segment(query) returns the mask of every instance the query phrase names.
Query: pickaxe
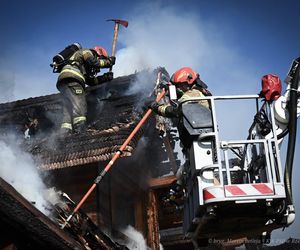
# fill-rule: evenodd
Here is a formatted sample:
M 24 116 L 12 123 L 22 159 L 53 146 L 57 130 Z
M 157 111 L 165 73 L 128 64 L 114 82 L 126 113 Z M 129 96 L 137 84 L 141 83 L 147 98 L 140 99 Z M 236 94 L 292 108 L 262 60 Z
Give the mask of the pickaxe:
M 114 21 L 115 23 L 114 29 L 114 33 L 112 47 L 112 52 L 111 56 L 115 56 L 116 45 L 119 28 L 119 26 L 120 24 L 126 28 L 128 27 L 128 21 L 117 19 L 110 19 L 106 21 Z M 112 66 L 109 71 L 111 72 L 112 70 Z

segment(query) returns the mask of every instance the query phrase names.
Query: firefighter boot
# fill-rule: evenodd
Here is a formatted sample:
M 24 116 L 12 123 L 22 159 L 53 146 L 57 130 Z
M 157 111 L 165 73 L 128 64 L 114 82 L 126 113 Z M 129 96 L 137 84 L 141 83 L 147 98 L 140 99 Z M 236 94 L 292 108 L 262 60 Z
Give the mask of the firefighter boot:
M 76 124 L 74 124 L 74 133 L 78 134 L 82 133 L 86 131 L 86 122 L 80 122 Z

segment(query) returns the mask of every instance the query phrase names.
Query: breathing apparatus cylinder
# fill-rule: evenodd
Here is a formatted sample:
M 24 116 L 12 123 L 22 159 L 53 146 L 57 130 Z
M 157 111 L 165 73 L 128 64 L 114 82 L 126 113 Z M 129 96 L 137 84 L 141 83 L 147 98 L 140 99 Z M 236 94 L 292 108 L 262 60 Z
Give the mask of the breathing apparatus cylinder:
M 57 54 L 53 57 L 53 62 L 59 64 L 68 59 L 78 50 L 82 48 L 82 46 L 78 43 L 74 43 L 68 46 L 63 50 Z
M 61 69 L 71 56 L 77 51 L 83 47 L 78 43 L 74 43 L 70 45 L 68 45 L 68 46 L 53 57 L 53 63 L 49 65 L 52 67 L 53 67 L 53 72 L 59 72 L 59 69 Z

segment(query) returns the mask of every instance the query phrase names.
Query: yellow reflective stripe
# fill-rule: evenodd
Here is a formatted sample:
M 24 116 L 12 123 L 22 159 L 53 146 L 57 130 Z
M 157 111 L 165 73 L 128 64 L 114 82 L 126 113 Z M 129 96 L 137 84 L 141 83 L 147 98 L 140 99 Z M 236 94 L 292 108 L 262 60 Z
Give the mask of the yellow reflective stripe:
M 207 108 L 211 108 L 209 106 L 209 102 L 206 100 L 202 100 L 198 102 L 200 104 Z
M 196 92 L 189 92 L 183 95 L 178 101 L 181 103 L 185 101 L 187 101 L 194 97 L 203 97 L 205 96 L 202 92 L 198 91 Z M 204 106 L 208 108 L 209 108 L 209 102 L 206 100 L 199 100 L 198 102 L 199 104 Z
M 100 60 L 100 67 L 105 67 L 106 65 L 107 64 L 105 60 Z
M 70 69 L 63 69 L 60 74 L 65 73 L 71 73 L 77 75 L 79 77 L 85 82 L 85 79 L 83 75 L 74 70 Z
M 70 123 L 62 123 L 61 128 L 71 129 L 72 131 L 72 124 Z
M 81 116 L 79 117 L 75 117 L 73 120 L 73 124 L 76 124 L 83 121 L 86 121 L 86 117 L 85 116 Z
M 179 100 L 179 102 L 183 102 L 187 100 L 191 99 L 191 96 L 187 95 L 189 94 L 184 94 Z M 200 97 L 201 97 L 201 96 L 200 95 Z

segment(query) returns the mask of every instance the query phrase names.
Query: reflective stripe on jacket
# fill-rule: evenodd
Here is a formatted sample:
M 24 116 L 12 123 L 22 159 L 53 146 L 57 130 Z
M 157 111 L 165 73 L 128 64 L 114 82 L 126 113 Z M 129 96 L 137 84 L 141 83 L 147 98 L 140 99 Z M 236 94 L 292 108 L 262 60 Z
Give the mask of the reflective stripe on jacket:
M 179 109 L 174 107 L 170 104 L 159 105 L 157 113 L 160 115 L 167 117 L 175 117 L 179 115 Z M 180 99 L 178 99 L 179 106 L 180 105 L 184 102 L 192 98 L 199 97 L 205 97 L 205 95 L 199 90 L 195 88 L 192 88 L 184 93 Z M 209 102 L 206 100 L 199 100 L 198 103 L 208 108 L 209 108 Z
M 205 97 L 205 96 L 200 90 L 196 89 L 191 89 L 184 93 L 182 97 L 178 100 L 180 102 L 178 103 L 183 103 L 183 102 L 188 100 L 192 98 L 199 97 Z M 206 100 L 199 100 L 198 103 L 208 108 L 209 108 L 209 102 Z
M 87 121 L 86 120 L 86 116 L 80 116 L 78 117 L 74 117 L 73 120 L 73 124 L 77 124 L 83 122 Z
M 101 59 L 92 52 L 92 50 L 88 49 L 81 49 L 77 51 L 71 56 L 71 57 L 68 64 L 64 66 L 58 77 L 58 84 L 64 79 L 71 78 L 75 79 L 80 82 L 83 86 L 87 83 L 87 78 L 89 78 L 89 80 L 94 77 L 96 73 L 100 71 L 100 68 L 109 68 L 111 65 L 109 59 L 105 58 L 101 58 Z

